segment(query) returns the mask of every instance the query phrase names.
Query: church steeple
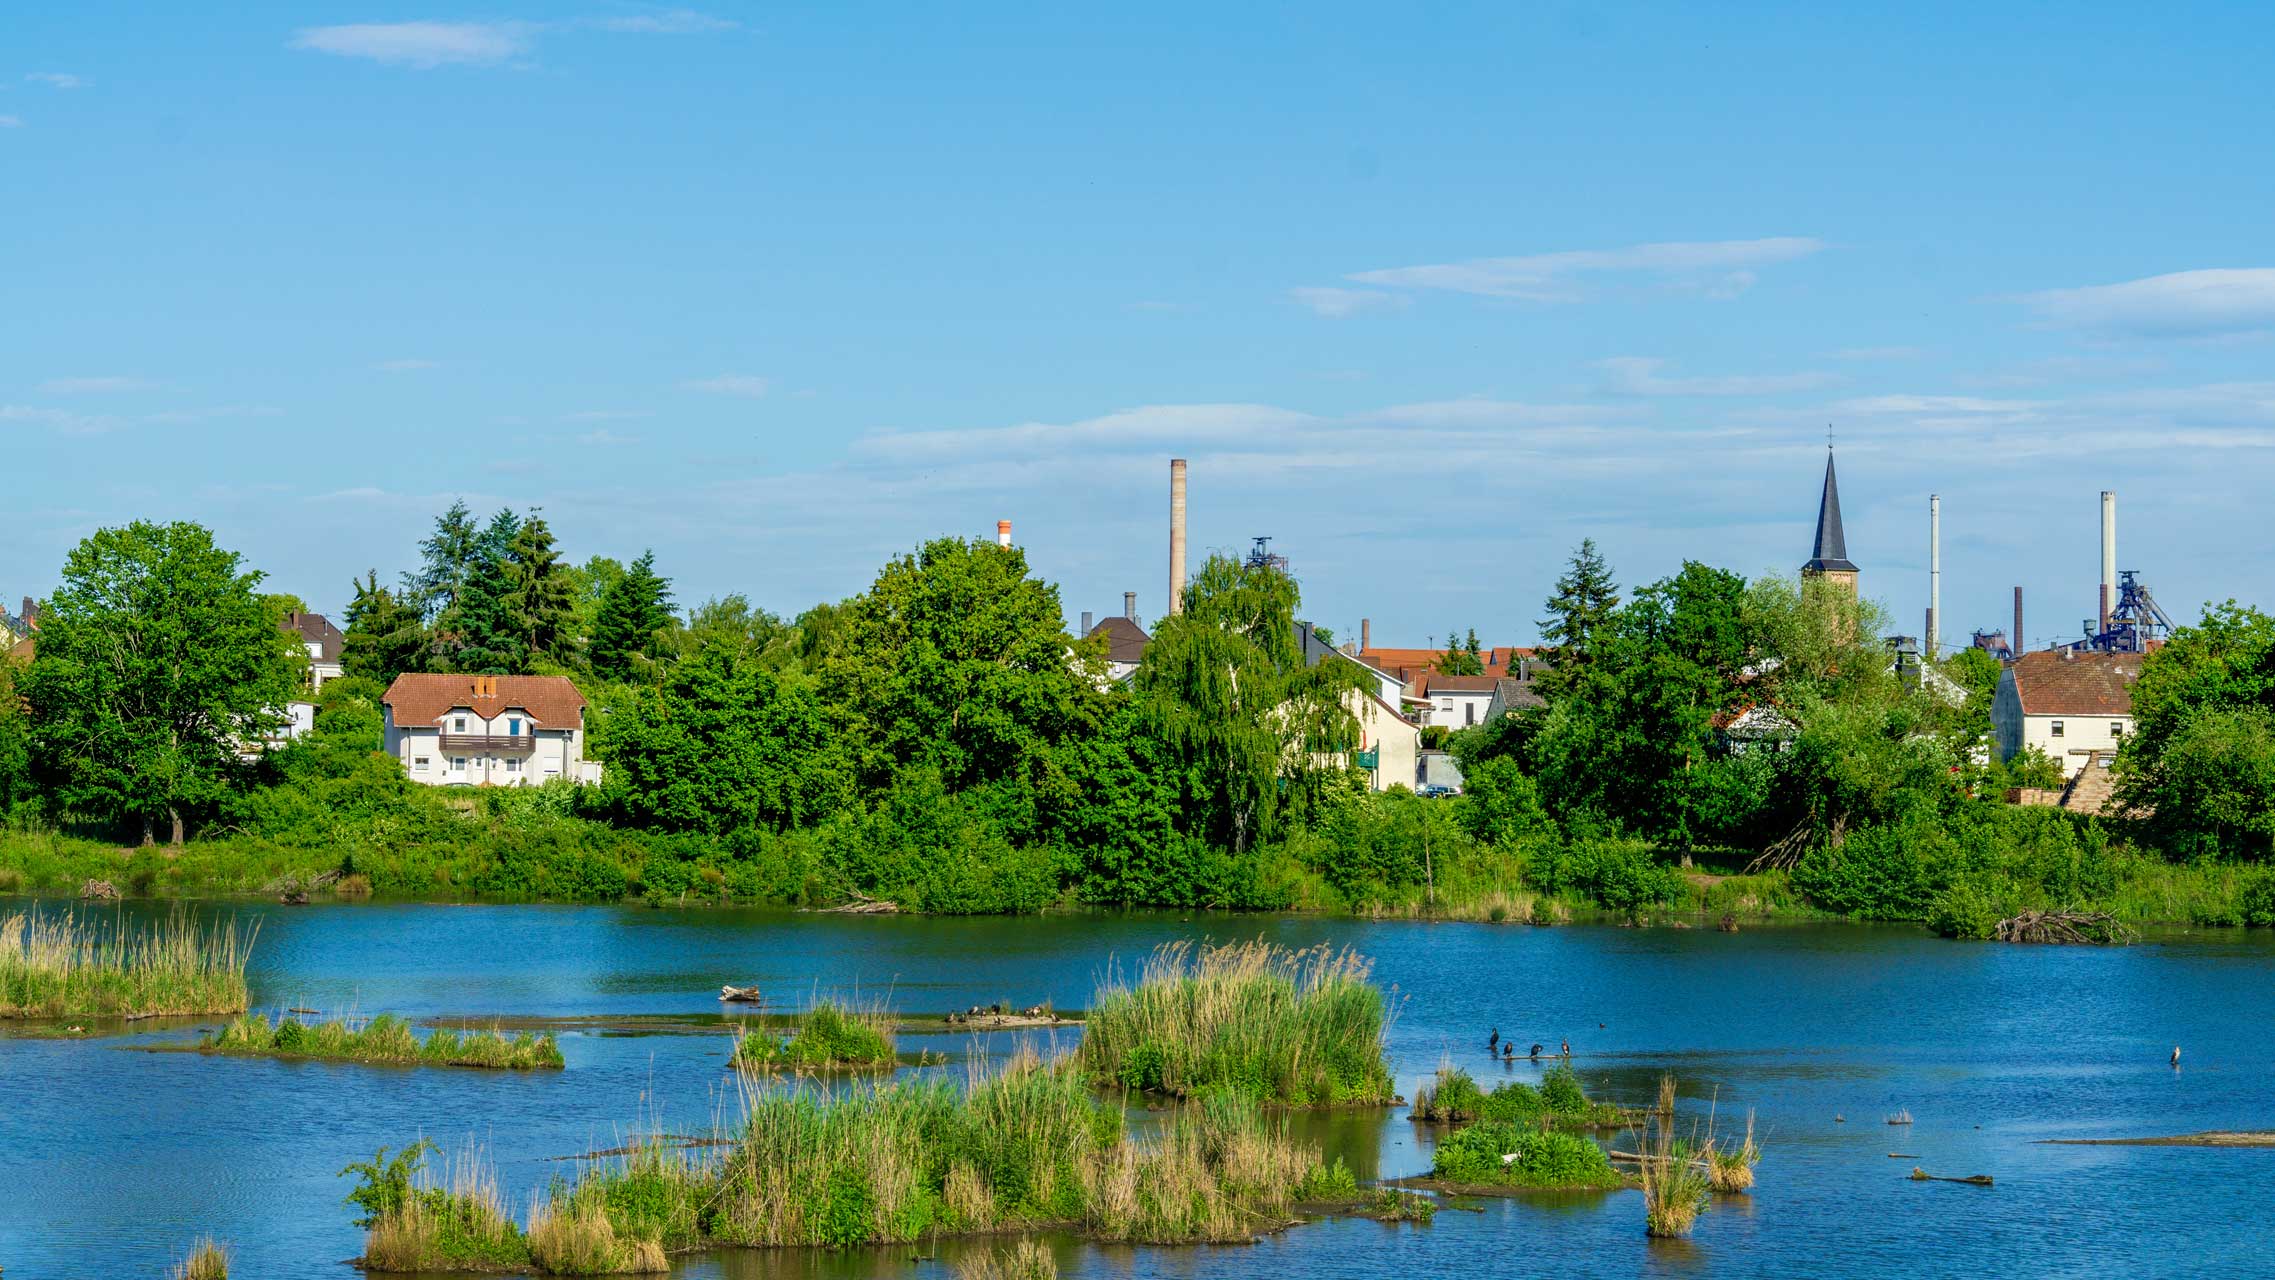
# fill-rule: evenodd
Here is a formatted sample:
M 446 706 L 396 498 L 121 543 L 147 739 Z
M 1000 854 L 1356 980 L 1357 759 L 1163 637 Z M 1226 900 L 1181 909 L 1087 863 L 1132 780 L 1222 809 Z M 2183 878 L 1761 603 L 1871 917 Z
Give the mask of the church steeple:
M 1847 556 L 1834 461 L 1829 443 L 1812 556 L 1802 567 L 1804 577 L 1825 577 L 1854 588 L 1858 568 Z

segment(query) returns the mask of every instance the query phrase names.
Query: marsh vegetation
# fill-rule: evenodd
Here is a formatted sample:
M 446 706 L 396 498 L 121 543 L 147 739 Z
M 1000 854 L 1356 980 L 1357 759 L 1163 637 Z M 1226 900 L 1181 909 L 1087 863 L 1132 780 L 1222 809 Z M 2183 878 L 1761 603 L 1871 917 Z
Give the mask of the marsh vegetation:
M 863 1010 L 825 999 L 797 1018 L 791 1035 L 781 1036 L 764 1027 L 738 1029 L 730 1062 L 738 1068 L 769 1071 L 891 1069 L 897 1062 L 892 1016 L 882 1009 Z
M 247 1007 L 245 969 L 256 929 L 240 929 L 233 920 L 202 929 L 179 913 L 161 923 L 133 929 L 122 922 L 105 929 L 71 914 L 56 916 L 21 911 L 0 920 L 0 1017 L 33 1018 L 94 1017 L 146 1018 L 156 1016 L 234 1013 Z
M 555 1034 L 523 1032 L 509 1037 L 501 1030 L 465 1032 L 449 1028 L 436 1028 L 422 1041 L 403 1018 L 384 1014 L 360 1023 L 342 1018 L 305 1024 L 290 1016 L 274 1021 L 261 1013 L 246 1013 L 236 1018 L 202 1047 L 219 1054 L 323 1059 L 373 1063 L 452 1066 L 519 1070 L 564 1068 Z

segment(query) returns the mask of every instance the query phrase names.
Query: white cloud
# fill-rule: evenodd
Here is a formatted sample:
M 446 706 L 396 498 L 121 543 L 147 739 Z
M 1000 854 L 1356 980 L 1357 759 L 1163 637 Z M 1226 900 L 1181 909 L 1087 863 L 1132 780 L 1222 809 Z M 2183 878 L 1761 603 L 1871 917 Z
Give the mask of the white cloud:
M 1665 365 L 1665 360 L 1630 356 L 1598 360 L 1595 365 L 1605 371 L 1604 389 L 1613 394 L 1639 396 L 1705 396 L 1710 397 L 1775 395 L 1821 388 L 1837 380 L 1832 375 L 1816 372 L 1766 375 L 1734 375 L 1691 377 L 1662 377 L 1657 371 Z
M 1334 287 L 1300 287 L 1289 290 L 1289 298 L 1323 316 L 1341 318 L 1366 310 L 1389 306 L 1405 305 L 1406 300 L 1401 296 L 1377 290 L 1358 290 Z
M 24 123 L 20 117 L 13 115 L 0 115 L 0 128 L 21 128 Z
M 1775 237 L 1751 240 L 1652 243 L 1607 250 L 1582 250 L 1365 271 L 1345 277 L 1355 283 L 1400 288 L 1443 290 L 1497 298 L 1544 302 L 1574 302 L 1587 297 L 1590 278 L 1611 275 L 1641 275 L 1665 285 L 1725 297 L 1741 292 L 1754 282 L 1753 268 L 1794 260 L 1820 252 L 1824 242 L 1810 237 Z
M 426 70 L 448 65 L 493 65 L 529 55 L 539 35 L 569 28 L 633 34 L 698 34 L 736 29 L 741 24 L 680 7 L 626 15 L 574 19 L 551 23 L 516 21 L 458 22 L 421 21 L 356 24 L 304 28 L 295 34 L 290 47 Z
M 206 408 L 162 411 L 145 415 L 141 420 L 147 423 L 169 425 L 191 424 L 221 419 L 258 417 L 263 418 L 281 416 L 282 411 L 272 406 L 254 405 L 226 405 Z
M 2040 291 L 2013 299 L 2033 308 L 2049 324 L 2112 333 L 2151 337 L 2200 337 L 2275 329 L 2275 268 L 2228 268 L 2178 272 L 2109 285 Z
M 1944 395 L 1892 394 L 1841 400 L 1830 406 L 1837 412 L 1851 414 L 1896 414 L 1941 413 L 2003 414 L 2033 411 L 2044 407 L 2044 402 Z
M 599 429 L 577 436 L 578 443 L 594 446 L 613 446 L 634 444 L 639 442 L 639 437 L 622 435 L 603 429 Z
M 38 406 L 0 405 L 0 423 L 20 423 L 52 427 L 68 434 L 95 434 L 106 431 L 117 425 L 117 419 L 107 415 L 85 415 L 70 411 Z
M 140 391 L 152 389 L 153 384 L 141 378 L 124 376 L 93 376 L 50 379 L 40 384 L 39 389 L 43 394 L 84 394 Z
M 740 23 L 683 8 L 674 8 L 636 15 L 587 19 L 583 24 L 606 31 L 648 34 L 703 34 L 739 29 Z
M 683 389 L 717 394 L 751 398 L 763 397 L 771 389 L 771 380 L 760 376 L 723 374 L 715 377 L 685 381 L 680 384 Z
M 397 23 L 352 24 L 305 28 L 296 33 L 291 47 L 424 70 L 452 64 L 490 65 L 527 53 L 536 30 L 532 24 L 517 22 L 464 23 L 413 21 Z
M 24 79 L 27 83 L 40 83 L 48 85 L 58 90 L 69 90 L 83 87 L 86 82 L 80 77 L 72 74 L 51 72 L 36 72 L 25 74 Z
M 419 358 L 402 358 L 380 361 L 373 366 L 374 370 L 386 372 L 406 372 L 432 369 L 438 367 L 438 361 Z
M 644 419 L 652 416 L 652 412 L 645 410 L 615 410 L 598 409 L 573 412 L 563 415 L 561 420 L 565 422 L 599 422 Z

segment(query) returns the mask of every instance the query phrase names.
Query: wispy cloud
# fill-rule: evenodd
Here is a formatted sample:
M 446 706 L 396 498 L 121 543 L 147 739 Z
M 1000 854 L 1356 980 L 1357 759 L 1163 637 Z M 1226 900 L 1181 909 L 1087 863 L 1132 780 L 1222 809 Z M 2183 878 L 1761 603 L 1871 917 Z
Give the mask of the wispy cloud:
M 771 380 L 763 376 L 724 374 L 713 377 L 683 381 L 680 385 L 683 389 L 708 393 L 750 398 L 763 397 L 771 388 Z
M 639 443 L 640 437 L 623 435 L 603 429 L 599 429 L 579 435 L 576 439 L 579 443 L 592 446 L 615 446 Z
M 1927 354 L 1924 348 L 1913 346 L 1845 347 L 1832 353 L 1833 358 L 1848 361 L 1870 362 L 1875 361 L 1896 361 L 1916 359 Z
M 43 394 L 67 395 L 142 391 L 153 389 L 155 384 L 139 377 L 121 376 L 92 376 L 49 379 L 38 386 Z
M 416 358 L 402 358 L 380 361 L 373 365 L 374 370 L 385 372 L 406 372 L 432 369 L 440 366 L 438 362 L 430 359 Z
M 0 115 L 0 129 L 21 128 L 25 123 L 20 117 L 13 115 Z
M 1838 380 L 1833 375 L 1817 372 L 1783 374 L 1664 377 L 1657 372 L 1667 363 L 1660 359 L 1630 356 L 1605 359 L 1595 363 L 1605 374 L 1603 389 L 1611 394 L 1637 396 L 1693 396 L 1716 397 L 1777 395 L 1823 388 Z
M 2275 329 L 2275 268 L 2226 268 L 2178 272 L 2114 284 L 2042 291 L 2013 298 L 2034 309 L 2045 323 L 2114 334 L 2147 337 L 2207 337 Z
M 688 35 L 733 30 L 740 24 L 687 9 L 672 8 L 632 14 L 571 19 L 549 23 L 517 21 L 361 23 L 302 28 L 289 43 L 294 48 L 422 70 L 454 65 L 495 65 L 530 56 L 539 37 L 548 32 L 581 29 L 634 34 Z
M 527 53 L 538 27 L 525 22 L 412 22 L 352 24 L 304 28 L 295 34 L 290 47 L 423 70 L 457 64 L 492 65 Z
M 593 409 L 568 413 L 562 416 L 561 421 L 575 423 L 637 420 L 652 417 L 652 411 L 638 410 Z
M 1366 310 L 1405 305 L 1407 299 L 1400 295 L 1378 290 L 1366 290 L 1335 287 L 1300 287 L 1289 290 L 1289 298 L 1321 315 L 1334 318 L 1347 317 Z
M 1810 256 L 1825 248 L 1823 241 L 1808 237 L 1774 237 L 1748 240 L 1649 243 L 1613 249 L 1568 251 L 1366 271 L 1345 277 L 1354 283 L 1381 287 L 1449 291 L 1487 297 L 1549 303 L 1582 301 L 1607 278 L 1638 277 L 1664 287 L 1728 297 L 1754 284 L 1754 269 Z
M 82 87 L 87 83 L 79 76 L 67 73 L 49 72 L 33 72 L 25 75 L 24 80 L 28 83 L 45 84 L 57 90 L 70 90 Z
M 50 427 L 69 434 L 95 434 L 110 430 L 118 424 L 118 419 L 108 415 L 89 415 L 44 406 L 0 405 L 0 423 L 16 423 Z
M 167 425 L 192 424 L 216 420 L 246 418 L 265 418 L 281 416 L 282 410 L 272 406 L 258 405 L 225 405 L 204 408 L 169 410 L 144 415 L 140 421 L 152 424 Z

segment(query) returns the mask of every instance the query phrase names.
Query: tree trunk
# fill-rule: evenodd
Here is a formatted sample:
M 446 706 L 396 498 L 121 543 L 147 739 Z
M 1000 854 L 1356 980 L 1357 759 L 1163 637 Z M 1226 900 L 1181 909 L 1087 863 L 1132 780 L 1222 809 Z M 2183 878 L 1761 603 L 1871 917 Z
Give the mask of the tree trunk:
M 142 846 L 147 847 L 155 844 L 154 829 L 149 817 L 146 813 L 141 819 L 142 838 L 141 842 Z
M 179 810 L 175 808 L 169 807 L 169 814 L 171 821 L 171 837 L 170 844 L 177 849 L 183 845 L 185 837 L 185 826 L 183 818 Z

